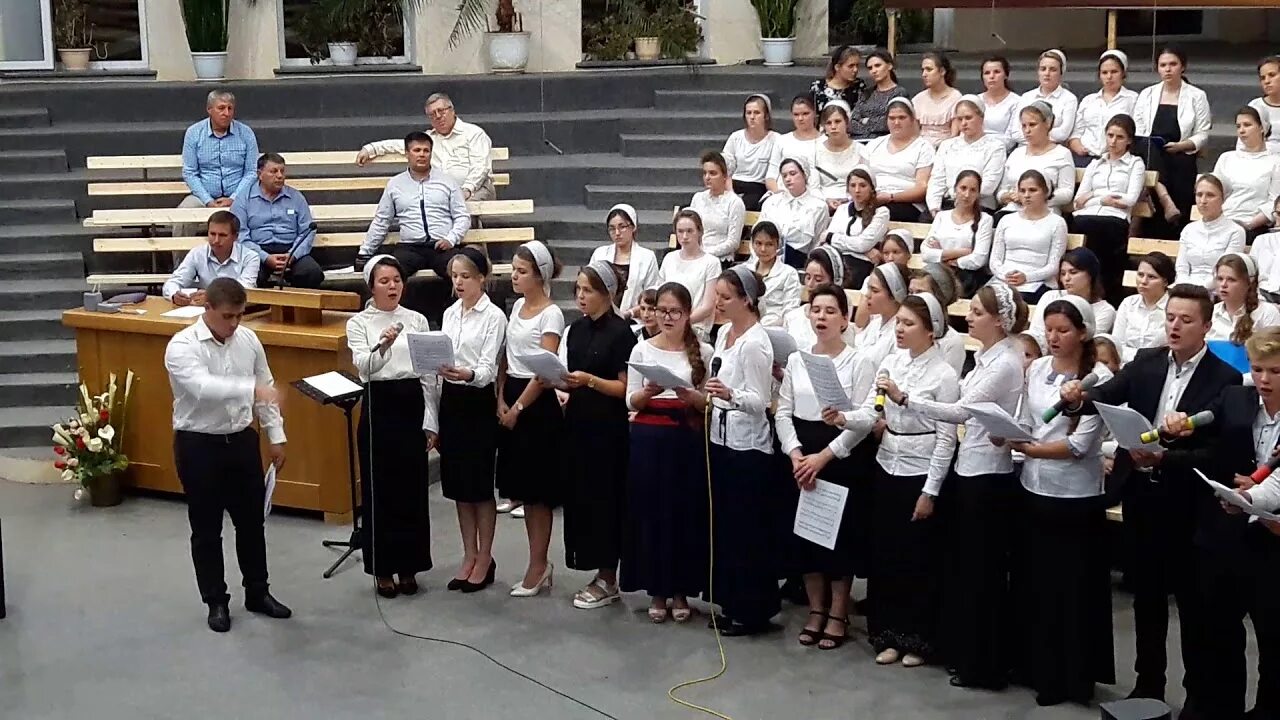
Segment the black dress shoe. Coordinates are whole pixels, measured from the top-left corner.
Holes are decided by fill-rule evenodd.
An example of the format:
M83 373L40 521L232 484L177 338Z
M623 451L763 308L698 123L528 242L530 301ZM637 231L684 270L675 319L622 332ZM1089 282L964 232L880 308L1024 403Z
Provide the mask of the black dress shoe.
M245 608L250 612L261 614L277 619L286 619L291 617L292 611L273 597L270 593L266 592L254 597L246 597Z
M959 688L976 689L995 691L1002 691L1008 687L1008 681L1003 679L997 680L975 677L967 677L963 675L957 674L949 679L949 685Z
M419 590L419 586L417 583L415 578L411 576L406 579L402 575L402 578L396 586L397 591L402 595L411 596L416 594Z
M473 583L468 580L464 581L461 587L459 588L461 592L468 594L477 592L490 586L495 582L496 562L491 560L490 567L483 581L479 583Z
M465 579L452 578L447 585L447 590L452 591L456 591L461 590L468 581Z
M388 578L377 578L375 585L376 592L379 596L390 599L395 598L398 594L398 586Z
M210 604L209 607L207 624L211 631L220 633L224 633L229 631L231 627L231 621L228 604Z
M746 637L760 635L781 630L782 626L769 621L765 621L761 623L743 623L736 621L732 621L726 626L721 626L720 633L722 637Z

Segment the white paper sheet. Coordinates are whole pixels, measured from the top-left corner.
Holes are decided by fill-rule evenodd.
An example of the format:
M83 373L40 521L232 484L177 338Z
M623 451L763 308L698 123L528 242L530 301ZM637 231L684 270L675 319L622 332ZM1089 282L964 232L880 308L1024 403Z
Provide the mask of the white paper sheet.
M204 312L204 306L189 306L177 307L161 314L162 317L189 318L200 317Z
M1163 452L1158 442L1144 443L1139 436L1153 429L1151 423L1138 412L1128 407L1095 402L1095 407L1104 423L1121 448L1141 450L1151 452Z
M272 500L274 492L276 488L276 467L274 463L269 464L264 477L265 492L264 509L264 519L270 514L272 507Z
M962 406L973 416L975 421L985 429L992 436L1014 441L1034 442L1035 438L1022 427L1016 420L997 404L989 402L981 402Z
M362 386L352 381L341 373L333 371L305 378L305 382L328 397L336 397L349 395L363 391Z
M1261 510L1255 507L1243 497L1233 490L1205 476L1199 469L1194 469L1198 476L1210 486L1216 496L1221 500L1240 509L1247 514L1253 517L1265 520L1280 521L1280 516Z
M807 372L816 397L821 407L830 407L842 412L853 411L853 404L841 383L833 361L830 357L799 351Z
M848 496L848 488L818 479L813 490L801 491L794 521L793 531L795 535L830 549L834 549L838 538L841 522Z
M772 345L774 357L774 362L780 365L785 365L790 355L798 350L796 343L793 337L782 328L769 327L765 329Z
M648 381L665 389L684 388L693 388L692 384L677 376L664 366L656 364L632 362L628 361L628 366L633 370L639 373Z
M515 356L539 378L545 382L557 387L562 387L568 371L557 355L545 350L541 350L527 355Z
M441 331L424 333L416 332L405 333L411 360L414 371L423 376L439 374L439 369L444 366L452 366L454 362L453 348L451 339Z

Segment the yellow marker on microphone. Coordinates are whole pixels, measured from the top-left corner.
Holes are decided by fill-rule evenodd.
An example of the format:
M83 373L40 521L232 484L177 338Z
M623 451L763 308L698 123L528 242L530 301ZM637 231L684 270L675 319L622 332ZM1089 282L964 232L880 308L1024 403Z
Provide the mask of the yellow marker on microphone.
M1215 418L1213 412L1206 410L1191 416L1187 418L1184 425L1184 429L1191 430L1211 424ZM1156 443L1160 438L1160 429L1153 429L1142 434L1139 439L1144 443Z

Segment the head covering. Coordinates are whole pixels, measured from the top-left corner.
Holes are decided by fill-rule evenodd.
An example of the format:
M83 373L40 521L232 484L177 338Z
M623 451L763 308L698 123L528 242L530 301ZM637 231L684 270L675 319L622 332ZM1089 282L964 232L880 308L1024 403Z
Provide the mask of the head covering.
M895 301L900 303L907 295L907 284L898 267L895 263L883 263L875 268L880 271L881 275L888 287L888 289Z
M1037 100L1026 106L1029 108L1034 108L1040 112L1048 124L1052 125L1055 120L1055 114L1052 106L1047 101L1041 100Z
M468 245L465 245L456 249L455 257L461 255L469 259L476 267L481 275L487 276L490 271L490 264L488 258L483 252L476 248Z
M765 106L767 112L771 115L772 113L772 106L771 99L766 94L758 93L749 94L744 104L744 110L746 104L757 98L761 100Z
M620 203L613 206L606 215L606 219L616 211L622 211L634 227L639 228L638 215L635 209L632 205L624 203Z
M942 338L945 334L947 327L945 312L938 298L931 293L916 293L913 295L923 300L928 308L931 320L932 330L935 340Z
M1017 312L1017 307L1013 289L1006 283L998 279L992 279L987 285L991 288L995 297L997 306L997 313L1001 326L1006 334L1012 332L1016 322Z
M898 228L887 231L886 237L891 235L902 239L910 250L914 251L915 247L914 237L910 230L903 228Z
M796 156L787 156L782 159L779 164L779 172L780 174L781 166L787 163L793 163L797 165L800 170L802 175L807 179L811 171L811 168L808 161L802 157Z
M612 299L617 292L618 284L618 279L611 265L607 261L600 259L589 262L587 267L594 271L606 288L608 296Z
M957 295L953 277L941 263L925 263L922 270L933 280L939 291L942 296L939 300L946 299L954 300Z
M1056 48L1052 48L1043 52L1040 57L1051 56L1058 60L1060 64L1061 72L1065 75L1066 69L1066 56L1062 51Z
M1113 58L1119 62L1125 72L1127 72L1128 62L1127 54L1120 50L1116 49L1112 49L1103 52L1099 58L1099 65L1108 58Z
M841 109L847 118L851 117L852 113L851 108L845 101L838 99L827 101L824 107L824 111L828 108L836 108Z
M970 94L966 94L959 99L958 103L962 102L971 104L979 115L985 116L986 106L984 101L976 95Z
M551 283L554 272L554 262L550 252L541 241L534 240L522 244L520 247L527 249L534 259L545 292L549 297L551 292Z
M1092 339L1096 331L1096 322L1091 303L1083 298L1069 294L1065 294L1057 299L1069 303L1075 307L1082 317L1085 328L1085 339Z
M831 266L832 274L832 283L838 287L843 287L844 279L844 264L843 259L838 250L829 244L818 246L817 250L823 252L827 257Z
M914 118L916 114L914 106L911 100L904 96L896 96L891 98L886 105L886 113L896 104L900 104L904 106L910 115Z
M743 264L735 265L730 268L739 278L743 286L744 292L747 297L749 304L755 305L762 294L758 279L754 272L747 268Z
M372 274L375 267L382 259L394 259L392 255L388 254L378 254L370 258L365 264L362 271L364 280L367 286L372 286Z
M1249 254L1232 252L1225 255L1222 257L1234 256L1240 259L1246 267L1249 279L1254 279L1258 277L1258 267L1256 261Z

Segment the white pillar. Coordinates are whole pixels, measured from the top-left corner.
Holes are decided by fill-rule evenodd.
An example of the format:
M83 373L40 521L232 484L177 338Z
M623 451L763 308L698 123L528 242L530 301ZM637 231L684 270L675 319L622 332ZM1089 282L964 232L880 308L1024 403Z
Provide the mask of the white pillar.
M278 6L279 0L257 0L251 4L248 0L230 0L228 24L228 54L226 74L229 79L270 79L276 77L274 72L280 65L280 48L281 16Z
M145 40L147 44L149 63L158 80L189 81L196 79L182 14L180 0L138 0L146 3L145 12L146 17ZM260 0L260 4L269 4L268 0Z
M794 50L796 58L812 58L828 56L830 52L829 29L829 0L799 0L797 11L796 41Z

